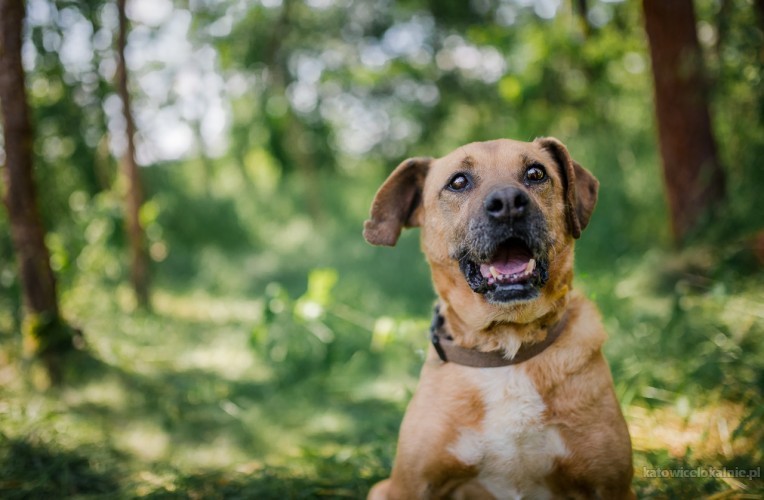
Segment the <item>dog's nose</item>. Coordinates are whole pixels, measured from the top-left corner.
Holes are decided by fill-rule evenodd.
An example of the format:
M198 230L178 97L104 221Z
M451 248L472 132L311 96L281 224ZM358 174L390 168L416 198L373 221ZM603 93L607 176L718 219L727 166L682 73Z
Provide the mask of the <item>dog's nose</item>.
M484 200L484 207L489 217L499 220L506 220L519 218L523 216L529 202L529 198L526 192L519 188L515 187L505 187L494 191Z

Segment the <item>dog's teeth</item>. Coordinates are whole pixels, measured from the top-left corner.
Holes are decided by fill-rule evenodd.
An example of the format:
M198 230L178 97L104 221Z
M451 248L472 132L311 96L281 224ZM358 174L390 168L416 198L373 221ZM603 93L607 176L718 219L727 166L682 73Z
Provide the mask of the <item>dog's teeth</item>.
M530 259L526 267L525 274L529 274L533 272L535 268L536 262L534 258Z
M490 272L495 279L499 279L501 275L496 269L495 266L490 266L489 269Z

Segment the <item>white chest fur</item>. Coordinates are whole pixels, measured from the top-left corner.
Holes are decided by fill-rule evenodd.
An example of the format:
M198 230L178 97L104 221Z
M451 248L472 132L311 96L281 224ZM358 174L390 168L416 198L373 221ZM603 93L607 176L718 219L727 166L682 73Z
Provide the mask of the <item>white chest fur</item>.
M547 498L553 496L542 480L552 469L556 457L564 456L567 452L559 431L554 427L544 423L545 404L530 378L520 366L509 366L498 368L465 369L465 375L480 389L485 407L485 415L480 428L463 430L449 451L463 463L476 466L480 470L478 480L498 499Z

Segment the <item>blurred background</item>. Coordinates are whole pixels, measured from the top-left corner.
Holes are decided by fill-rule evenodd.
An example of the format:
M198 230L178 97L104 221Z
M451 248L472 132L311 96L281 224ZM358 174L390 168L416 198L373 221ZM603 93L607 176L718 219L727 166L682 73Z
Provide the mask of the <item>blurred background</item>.
M635 487L640 497L691 498L758 498L764 491L760 473L764 451L764 195L764 1L686 0L632 2L612 0L258 0L27 0L19 49L33 134L30 139L39 226L56 286L47 310L37 308L18 264L26 254L12 230L16 170L7 112L0 152L7 209L0 212L0 496L7 498L80 497L264 498L360 498L392 465L397 429L421 365L434 296L415 230L405 232L395 249L370 247L360 235L374 192L390 171L409 156L441 156L467 142L505 137L523 140L556 135L601 182L599 204L577 247L576 287L599 304L610 339L605 348L635 447ZM648 469L698 468L759 469L759 477L646 478ZM3 10L2 35L22 27Z

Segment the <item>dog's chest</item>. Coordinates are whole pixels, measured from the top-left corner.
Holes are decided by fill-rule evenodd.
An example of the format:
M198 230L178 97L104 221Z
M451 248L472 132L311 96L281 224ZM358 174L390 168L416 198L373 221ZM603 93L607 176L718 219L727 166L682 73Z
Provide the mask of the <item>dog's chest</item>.
M498 499L533 498L548 498L552 496L543 480L552 470L555 458L563 456L568 452L558 430L544 421L545 403L528 375L518 365L499 368L470 369L468 375L480 390L485 409L483 421L477 429L463 429L449 451L464 464L477 466L479 473L478 480Z

